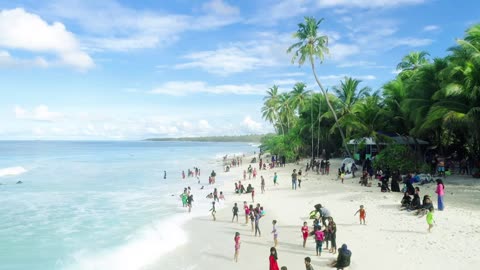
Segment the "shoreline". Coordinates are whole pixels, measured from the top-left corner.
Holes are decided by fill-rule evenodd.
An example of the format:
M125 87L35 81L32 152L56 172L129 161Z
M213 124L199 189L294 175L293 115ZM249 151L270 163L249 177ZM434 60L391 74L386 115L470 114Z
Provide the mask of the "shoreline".
M230 269L267 269L269 249L273 245L272 228L272 219L278 220L277 228L279 232L278 259L279 266L286 266L290 269L303 269L303 257L311 256L314 269L331 269L327 264L337 256L324 251L321 257L314 256L314 244L312 239L308 239L306 249L302 248L300 231L303 221L307 221L310 228L312 221L306 217L316 203L321 203L330 210L337 224L337 248L346 243L353 254L350 269L417 269L421 267L433 266L438 269L466 269L470 266L480 262L476 255L480 248L470 244L480 240L480 211L472 209L464 209L448 203L454 197L446 196L446 211L435 211L435 218L437 225L429 235L425 218L419 218L406 211L399 211L402 193L381 193L377 187L361 187L357 184L358 178L345 180L345 184L335 181L336 175L324 176L311 173L303 177L302 188L292 192L289 175L294 168L300 169L300 165L289 164L285 167L259 172L256 180L246 180L246 184L251 183L255 188L255 202L265 207L266 215L261 221L262 237L253 237L249 225L244 225L243 200L251 202L251 194L243 195L233 194L233 183L242 178L241 174L249 163L245 163L240 167L232 168L229 173L221 173L228 178L219 189L224 191L226 198L223 208L217 211L217 221L213 221L209 213L194 218L181 228L187 233L188 242L144 269L214 269L226 267ZM233 263L233 236L236 231L240 232L242 243L238 263ZM367 225L358 225L358 217L353 216L360 204L364 204L367 212ZM239 207L239 224L231 222L231 208L236 201ZM260 193L260 175L265 176L266 186L265 195ZM279 174L279 186L273 187L272 176L275 171ZM420 193L434 195L434 191L425 186ZM332 172L338 167L340 160L332 160ZM456 248L447 248L446 243L453 243ZM437 196L432 196L435 205Z

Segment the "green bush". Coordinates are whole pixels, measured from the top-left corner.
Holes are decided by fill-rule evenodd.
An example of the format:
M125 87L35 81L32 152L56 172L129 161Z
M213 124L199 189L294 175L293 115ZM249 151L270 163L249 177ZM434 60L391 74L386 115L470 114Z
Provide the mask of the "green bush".
M384 149L375 157L374 164L374 168L382 168L384 171L387 167L391 170L398 170L402 173L406 173L415 171L415 157L413 151L406 146L402 145L389 145Z

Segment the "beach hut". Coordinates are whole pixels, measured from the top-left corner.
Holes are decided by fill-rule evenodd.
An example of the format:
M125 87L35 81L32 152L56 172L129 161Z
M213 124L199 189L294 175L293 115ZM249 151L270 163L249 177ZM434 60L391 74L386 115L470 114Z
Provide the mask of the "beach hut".
M390 142L377 142L371 137L365 137L357 139L352 139L347 143L354 146L354 160L360 160L360 154L357 153L357 149L358 145L366 145L366 150L365 158L371 158L373 154L378 152L377 146L380 145L396 144L407 145L413 145L416 149L417 145L426 145L430 144L426 141L419 139L407 136L395 136L388 136Z

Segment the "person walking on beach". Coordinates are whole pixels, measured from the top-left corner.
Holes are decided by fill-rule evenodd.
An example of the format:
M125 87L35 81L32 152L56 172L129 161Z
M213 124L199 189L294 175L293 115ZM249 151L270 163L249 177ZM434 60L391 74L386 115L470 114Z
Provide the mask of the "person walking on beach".
M187 203L188 211L190 214L192 206L194 200L193 199L193 195L189 195L187 198Z
M307 223L308 222L304 222L303 224L303 228L302 226L301 229L303 240L303 248L307 247L306 246L306 242L308 238L309 234L309 229Z
M269 262L269 270L279 270L279 267L277 262L278 258L276 249L275 247L271 247L270 251Z
M215 205L215 201L212 202L212 208L208 211L212 211L211 212L213 219L213 221L216 221L216 215L215 217L216 212Z
M321 256L322 249L322 245L325 237L324 238L324 233L321 229L317 228L316 227L314 235L315 233L316 247L316 254L317 256Z
M261 176L261 193L263 194L265 191L265 181L263 176Z
M438 198L438 207L437 207L439 211L443 211L444 209L444 203L443 199L444 195L444 191L445 187L442 180L440 179L436 179L436 180L437 185L435 193L436 191Z
M297 186L297 176L296 169L294 169L292 175L291 174L292 180L292 190L296 190Z
M182 171L182 179L185 179L185 173L186 172Z
M311 258L309 257L305 257L304 261L306 269L307 270L314 270L312 265L311 264Z
M274 243L274 247L276 248L278 244L278 232L276 228L276 224L277 222L278 221L274 220L272 222L273 227L272 231Z
M167 175L166 171L164 171L164 175L163 179L166 179Z
M244 170L243 173L243 180L246 181L246 170Z
M234 205L232 209L233 216L232 219L232 223L234 220L236 216L236 220L238 224L238 212L239 210L237 204L238 203L234 203Z
M360 219L360 223L361 225L363 220L363 224L366 225L365 221L366 215L366 210L365 210L363 205L360 205L360 209L354 214L354 216L359 213L360 213L359 217Z
M257 172L256 168L253 168L253 177L254 181L256 178Z
M252 186L251 192L252 202L256 202L254 200L255 192L254 188Z
M432 228L433 228L435 220L434 222L434 219L433 214L434 210L433 206L429 208L429 211L426 216L426 220L428 225L428 232L430 233Z
M251 231L254 232L255 217L255 213L253 207L253 205L250 205L249 210L249 214L251 225Z
M277 173L275 171L273 179L274 186L278 185L277 181L278 179Z
M240 247L240 234L241 233L237 232L236 231L234 239L235 245L234 261L237 262L238 262L238 259Z

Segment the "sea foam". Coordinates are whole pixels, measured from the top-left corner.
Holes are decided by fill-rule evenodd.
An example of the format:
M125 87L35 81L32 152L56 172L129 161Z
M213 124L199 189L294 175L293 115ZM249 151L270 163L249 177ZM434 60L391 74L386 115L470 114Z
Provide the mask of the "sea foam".
M20 166L15 166L17 167L9 167L1 169L0 170L0 177L9 176L13 176L22 174L28 171L24 168Z

